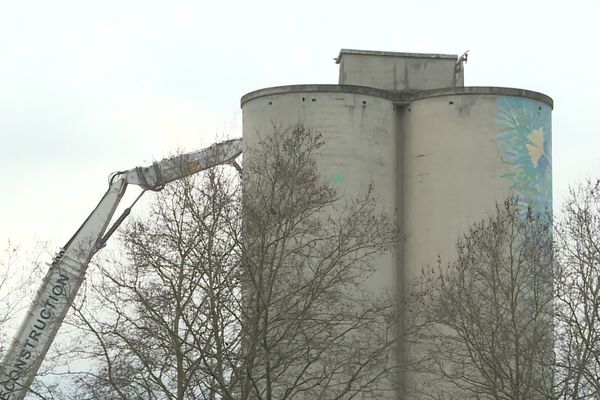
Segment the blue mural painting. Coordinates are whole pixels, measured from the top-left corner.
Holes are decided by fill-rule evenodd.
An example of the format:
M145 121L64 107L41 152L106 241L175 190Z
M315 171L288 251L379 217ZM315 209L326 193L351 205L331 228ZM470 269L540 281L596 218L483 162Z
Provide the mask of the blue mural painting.
M502 154L501 162L505 165L508 171L501 176L510 181L510 189L518 198L521 208L526 211L529 206L534 212L541 214L552 211L551 112L548 105L529 99L507 96L499 99L498 103L496 120L499 131L497 138Z

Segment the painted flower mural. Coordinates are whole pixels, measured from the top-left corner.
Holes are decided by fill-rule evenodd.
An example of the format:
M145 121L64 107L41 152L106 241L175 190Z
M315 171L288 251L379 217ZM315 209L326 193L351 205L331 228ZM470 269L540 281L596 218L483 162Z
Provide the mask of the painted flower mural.
M496 121L499 131L497 138L501 148L502 155L501 162L509 169L502 177L510 180L510 189L518 198L524 211L530 206L537 213L552 212L551 135L551 119L549 106L533 100L509 96L501 98L498 102L497 115Z

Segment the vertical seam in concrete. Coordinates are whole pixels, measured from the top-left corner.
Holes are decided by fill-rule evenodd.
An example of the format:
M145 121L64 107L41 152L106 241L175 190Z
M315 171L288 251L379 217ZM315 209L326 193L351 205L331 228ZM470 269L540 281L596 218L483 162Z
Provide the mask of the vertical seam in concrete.
M395 105L396 129L396 190L396 219L399 230L397 242L396 259L397 263L396 268L396 277L397 303L402 307L401 299L406 293L406 274L404 262L404 192L403 188L404 184L404 138L405 134L404 123L404 117L407 106L398 105ZM404 398L406 395L406 374L403 370L403 368L399 368L397 382L398 386L396 390L399 398ZM407 353L406 344L404 340L398 340L397 361L401 364L405 362ZM398 337L403 334L406 327L406 320L399 309L398 316Z

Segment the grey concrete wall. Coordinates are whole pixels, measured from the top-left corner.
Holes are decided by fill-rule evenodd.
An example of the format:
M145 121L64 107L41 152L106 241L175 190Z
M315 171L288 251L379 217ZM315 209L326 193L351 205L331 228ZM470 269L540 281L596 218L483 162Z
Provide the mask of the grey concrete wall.
M419 275L423 267L436 265L438 253L445 264L453 259L457 240L473 223L493 214L496 202L502 202L510 195L518 196L523 207L531 207L538 212L544 212L552 206L551 165L551 99L538 93L508 88L446 88L421 92L387 92L366 87L335 85L301 85L260 90L242 98L244 143L250 148L257 143L257 132L270 132L274 123L289 127L299 123L322 134L326 144L320 164L323 177L339 189L343 201L364 193L369 184L374 184L381 211L396 215L402 232L396 253L377 260L377 273L368 283L374 292L385 290L402 291L412 277ZM446 58L440 64L418 67L434 78L415 78L415 83L396 78L393 65L400 65L398 60L363 57L353 61L350 54L342 56L340 82L383 87L395 90L409 86L447 85L450 62ZM399 376L399 385L419 385L413 376ZM437 68L444 72L429 74Z
M405 53L342 51L337 59L340 65L339 76L339 83L343 85L358 85L396 91L411 90L423 90L463 86L463 73L462 68L455 70L457 57L449 55L418 55Z
M322 92L293 90L293 92L268 94L246 101L243 105L243 127L245 146L251 147L257 143L259 133L264 135L272 132L274 124L287 127L301 123L307 128L322 134L325 144L319 166L324 179L337 189L341 196L343 202L365 194L370 184L374 185L374 192L381 211L393 217L397 207L396 193L392 189L398 182L396 171L396 142L395 109L391 101L377 96L342 92ZM397 263L395 255L391 254L380 261L378 270L370 283L375 291L382 290L393 290Z
M402 109L402 161L399 173L402 184L399 201L403 205L401 225L403 238L400 252L401 284L409 282L429 266L436 267L440 255L442 266L453 261L456 254L456 242L473 223L495 214L495 204L503 202L508 196L517 196L524 211L528 206L541 213L552 209L551 170L551 143L550 106L544 102L521 97L497 95L447 95L416 100ZM416 377L410 374L402 377L409 393L414 390L436 390L431 387L423 388Z
M391 101L377 96L344 92L318 92L296 88L289 93L275 93L281 91L276 89L273 94L265 93L243 103L243 126L245 148L251 148L257 144L259 137L273 132L273 126L290 127L300 123L305 127L321 134L325 145L319 163L319 170L324 180L338 190L340 207L355 198L364 196L372 184L379 209L393 218L398 207L395 189L391 190L399 182L396 170L396 127L395 108ZM386 291L394 295L398 261L396 252L391 252L378 258L374 263L376 269L374 275L365 282L367 288L376 296ZM391 391L384 391L390 400L396 397ZM382 394L376 396L381 399Z
M518 196L524 206L530 206L540 213L547 207L551 208L551 134L549 106L538 101L516 97L487 95L450 95L416 100L403 109L403 163L401 169L403 214L402 229L404 237L402 266L408 273L407 278L421 272L422 266L435 265L438 253L446 263L454 257L456 240L475 222L495 213L495 202L502 202L510 195Z

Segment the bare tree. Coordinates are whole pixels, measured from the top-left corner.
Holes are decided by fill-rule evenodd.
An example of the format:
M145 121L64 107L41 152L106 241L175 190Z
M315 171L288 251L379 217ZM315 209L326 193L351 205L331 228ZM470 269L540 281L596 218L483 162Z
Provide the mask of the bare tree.
M16 330L19 326L19 320L28 306L27 301L35 292L35 284L40 281L47 266L40 261L45 258L47 245L43 243L37 243L26 251L20 246L16 246L9 240L0 255L0 361L2 361L11 339L6 330ZM31 396L36 398L47 399L53 398L42 379L38 379L35 384L30 390ZM46 372L44 368L39 372L39 376L44 376Z
M92 339L76 349L78 355L94 362L99 367L94 371L86 371L77 375L77 383L86 398L99 399L113 398L122 399L146 398L151 399L216 399L219 385L229 385L229 379L225 382L215 381L216 377L231 377L236 360L229 360L239 347L239 327L237 309L239 302L239 267L236 234L239 230L239 202L235 178L228 177L219 170L212 170L206 174L198 186L194 180L185 180L164 189L152 206L149 218L139 219L128 225L121 237L126 255L115 260L114 264L102 263L100 275L88 282L86 300L76 309L78 322Z
M348 399L368 392L379 399L390 389L394 363L391 351L395 341L395 320L392 298L383 294L378 298L369 293L364 283L373 272L376 259L394 246L396 236L394 224L389 217L377 213L372 191L366 188L365 195L348 204L340 201L335 190L323 182L318 170L316 159L323 143L320 136L299 126L286 130L278 130L261 141L259 149L245 155L244 168L243 292L244 296L243 333L244 366L241 398L272 399Z
M600 399L600 181L589 181L576 189L571 190L570 196L563 206L561 219L555 230L556 242L556 273L557 335L560 339L557 348L557 381L561 384L563 397L570 399Z
M316 163L322 144L321 137L300 126L288 129L276 129L244 155L243 193L241 197L237 179L217 170L210 171L200 181L187 180L167 188L158 195L149 219L130 223L122 237L126 255L125 261L101 265L101 276L88 279L84 299L78 302L77 321L91 338L77 346L77 353L97 367L91 371L83 371L75 376L80 389L75 398L106 399L349 399L368 392L378 397L391 390L394 370L395 310L391 295L371 293L365 285L378 257L394 248L396 230L392 219L376 212L377 206L371 190L366 187L364 196L347 203L341 201L333 188L322 182Z
M426 324L416 337L417 347L421 360L419 376L427 389L420 394L424 398L487 399L510 400L551 398L553 394L553 348L554 344L553 325L552 242L551 227L547 219L535 216L530 212L523 216L515 201L509 200L502 206L497 206L497 215L474 225L458 243L456 261L425 273L416 287L424 297L423 307L415 310Z
M7 339L5 330L20 308L23 295L22 287L18 283L18 276L14 274L16 269L14 265L18 256L17 248L9 242L0 257L0 361L6 349Z

